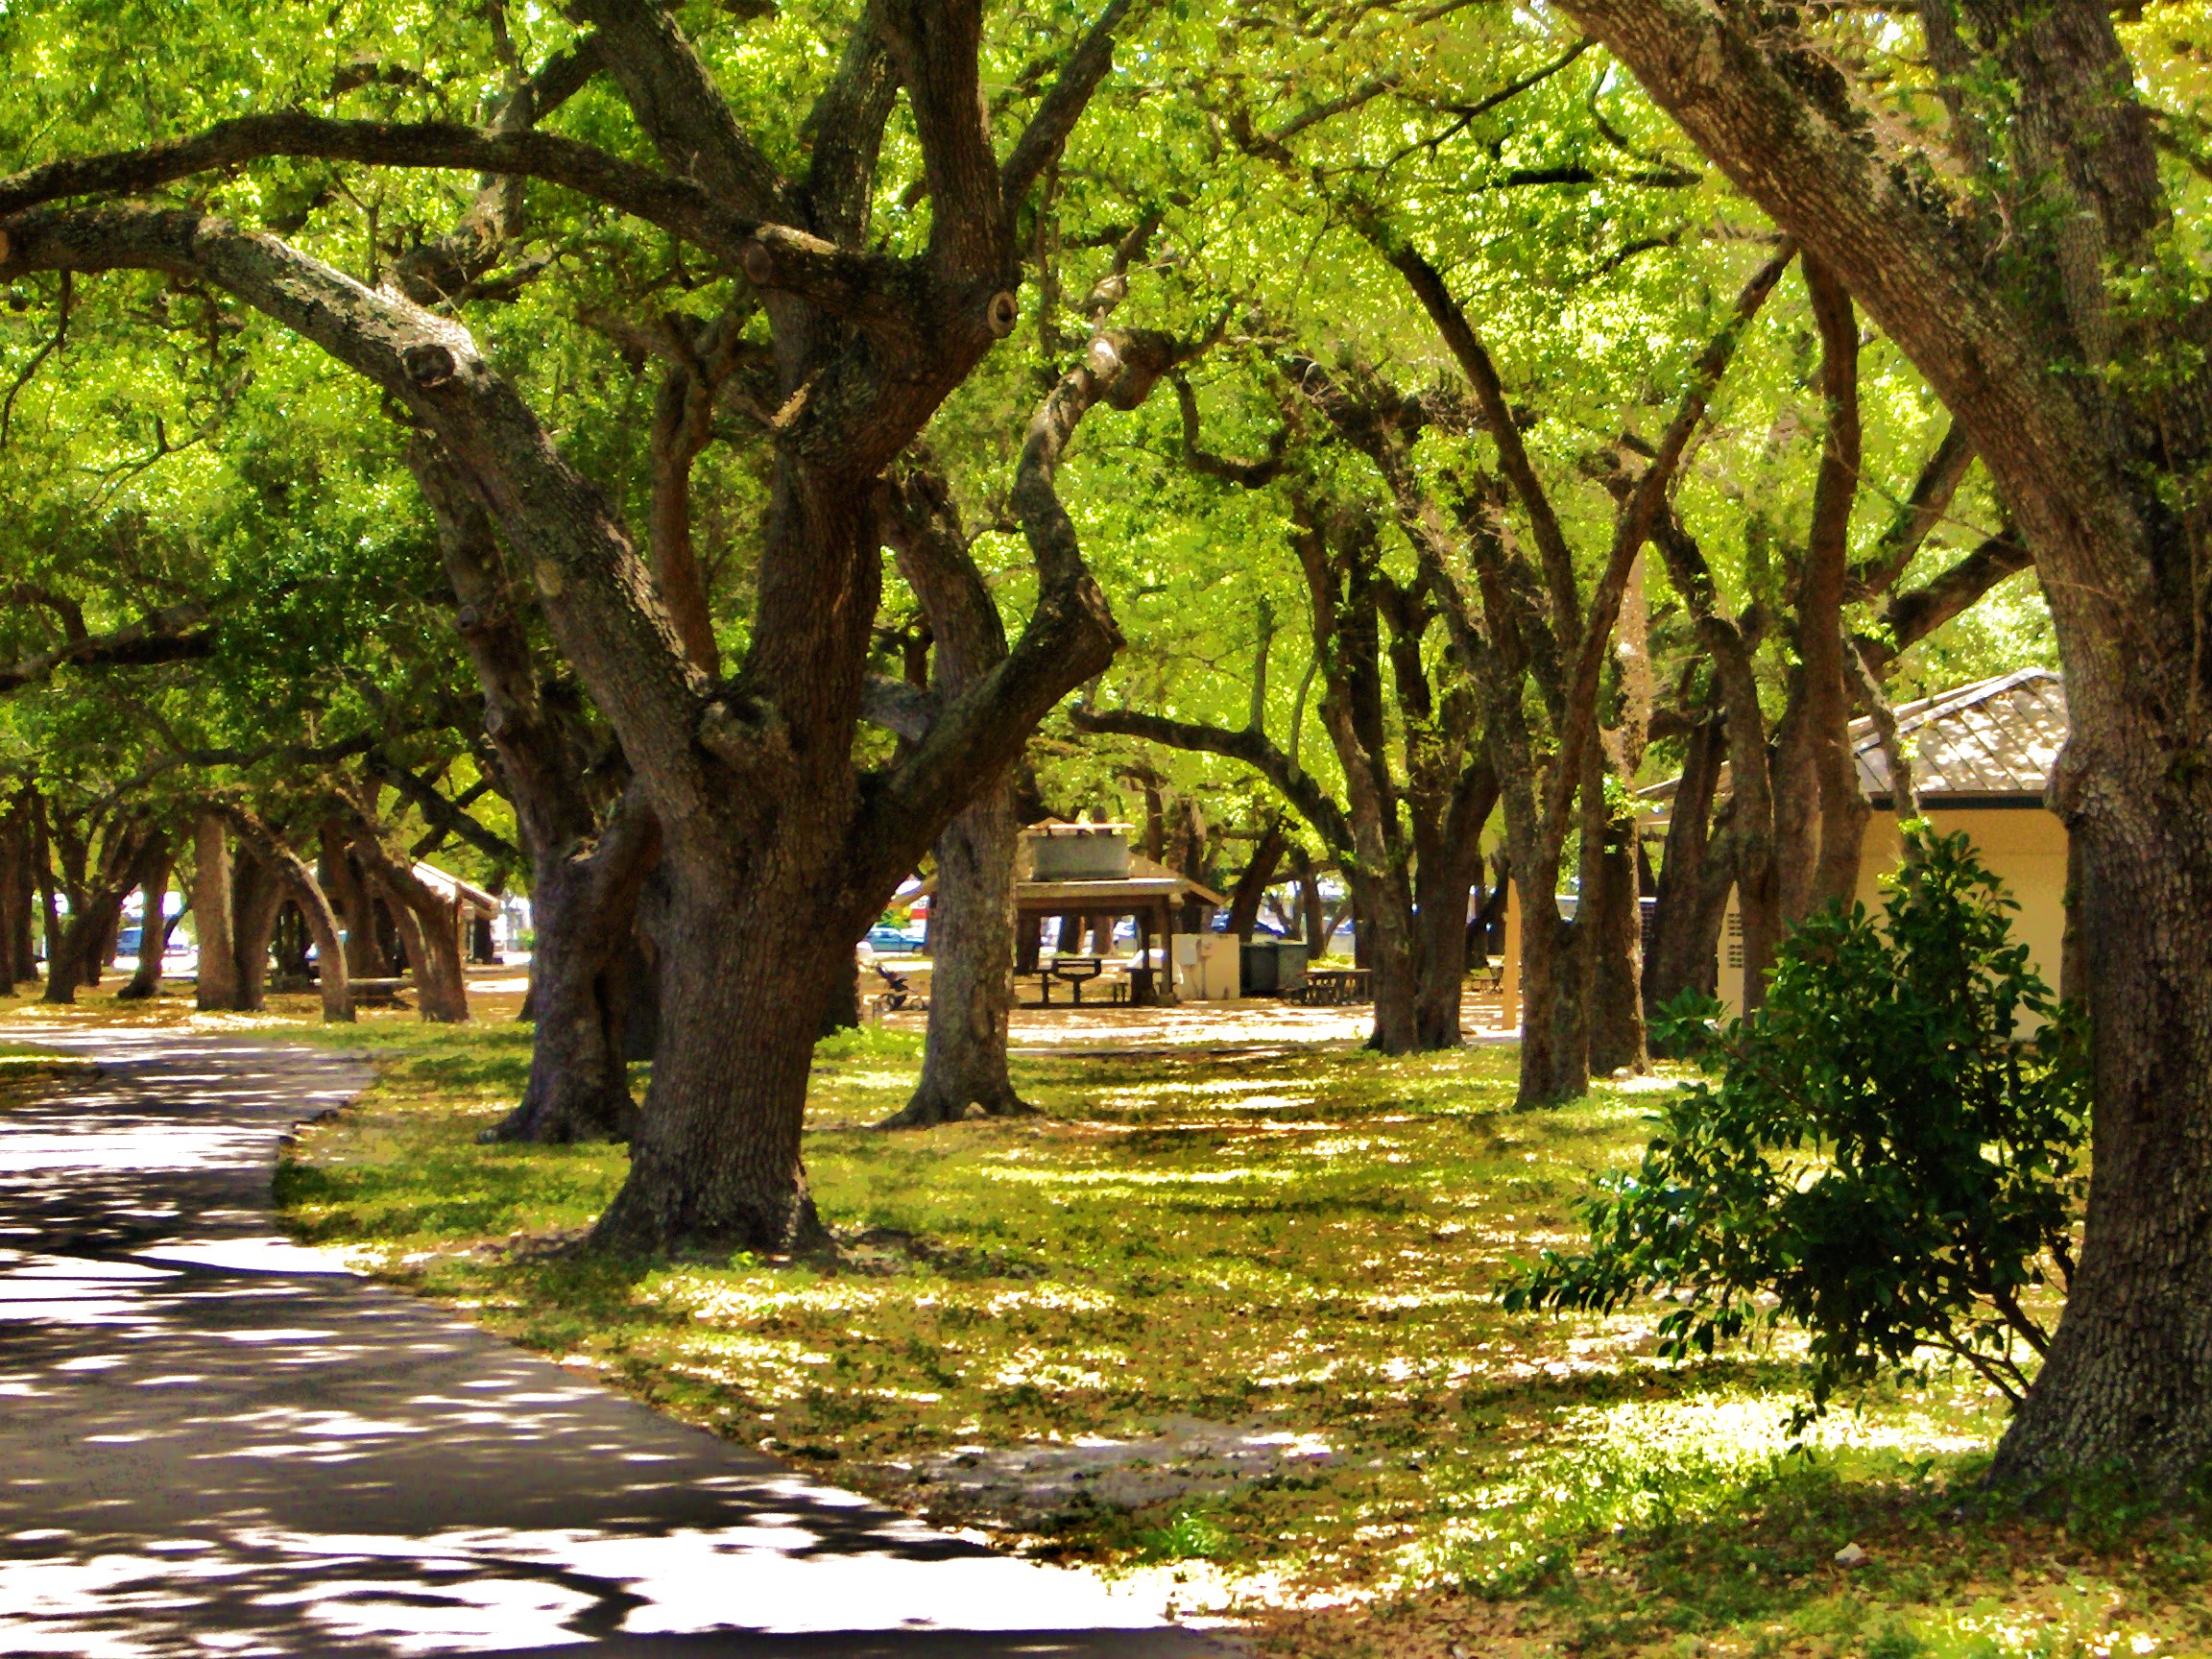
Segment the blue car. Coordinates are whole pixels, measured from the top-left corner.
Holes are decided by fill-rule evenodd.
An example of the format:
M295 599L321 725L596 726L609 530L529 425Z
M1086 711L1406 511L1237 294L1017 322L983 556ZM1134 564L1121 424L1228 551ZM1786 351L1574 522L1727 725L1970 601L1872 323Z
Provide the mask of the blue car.
M888 953L910 953L921 950L924 942L922 933L885 924L872 927L866 936L866 943L876 951Z

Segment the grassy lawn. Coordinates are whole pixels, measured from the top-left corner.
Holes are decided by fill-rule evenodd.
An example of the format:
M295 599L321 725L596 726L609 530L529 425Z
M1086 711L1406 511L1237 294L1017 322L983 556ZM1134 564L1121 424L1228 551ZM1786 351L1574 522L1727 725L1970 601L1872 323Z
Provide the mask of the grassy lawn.
M947 1524L980 1526L1028 1551L1173 1578L1184 1605L1250 1615L1269 1650L1296 1654L2106 1655L2212 1653L2212 1532L2199 1519L2148 1519L2113 1500L2037 1516L1994 1507L1974 1483L2004 1415L1979 1378L1948 1371L1850 1402L1794 1450L1784 1428L1802 1378L1788 1351L1675 1367L1651 1360L1647 1319L1535 1320L1503 1313L1487 1296L1507 1260L1570 1238L1569 1198L1641 1149L1649 1079L1545 1115L1510 1111L1510 1049L1396 1061L1334 1049L1056 1056L1022 1062L1018 1080L1043 1118L889 1136L866 1127L902 1100L919 1068L918 1037L871 1031L822 1046L806 1156L817 1200L843 1243L836 1263L582 1262L553 1248L589 1222L622 1175L619 1150L482 1147L472 1138L519 1090L528 1038L511 1022L449 1032L381 1020L331 1036L377 1054L382 1082L360 1105L305 1134L278 1182L288 1224L309 1240L353 1247L382 1275L677 1415ZM1174 1489L1131 1510L1109 1501L1012 1504L963 1471L1086 1455L1083 1442L1152 1434L1196 1424L1284 1454L1251 1479ZM1175 1445L1124 1478L1172 1477Z

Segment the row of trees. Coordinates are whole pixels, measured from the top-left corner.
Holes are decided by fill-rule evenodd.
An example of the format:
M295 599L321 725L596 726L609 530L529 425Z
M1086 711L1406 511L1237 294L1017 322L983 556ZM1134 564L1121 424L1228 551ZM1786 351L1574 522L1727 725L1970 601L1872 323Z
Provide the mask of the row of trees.
M2212 1316L2200 1250L2212 1167L2198 459L2202 445L2188 92L2092 6L1930 3L1917 25L1680 0L1569 0L1573 19L1353 3L1275 10L903 0L727 9L616 0L403 19L365 6L324 26L218 3L179 21L67 1L0 22L19 59L52 65L6 93L0 125L46 160L0 182L0 273L14 300L2 465L15 510L10 766L50 869L86 935L192 823L194 906L256 965L259 890L285 892L320 942L325 997L341 1007L353 889L378 897L437 1011L456 1015L403 852L438 838L475 874L526 878L536 910L533 1078L506 1134L629 1137L632 1173L597 1229L604 1246L796 1248L819 1238L800 1142L814 1018L848 988L852 945L918 863L941 872L938 995L915 1122L1018 1106L1004 1070L1008 879L1023 806L1143 804L1199 858L1198 814L1238 830L1240 922L1285 870L1315 909L1321 865L1349 886L1375 972L1378 1047L1456 1044L1469 895L1509 871L1527 923L1523 1101L1549 1103L1644 1055L1643 1010L1703 974L1728 890L1742 894L1752 984L1785 928L1845 885L1863 823L1844 727L1887 712L1892 682L2034 655L2041 611L2008 581L2033 565L2051 602L2077 723L2057 799L2082 852L2097 1063L2098 1163L2075 1301L2005 1455L2029 1479L2117 1459L2168 1480L2212 1450ZM1660 857L1641 839L1632 790L1665 768L1683 779ZM641 1112L622 1068L649 1007L656 1066ZM1649 961L1637 924L1646 887L1659 900Z

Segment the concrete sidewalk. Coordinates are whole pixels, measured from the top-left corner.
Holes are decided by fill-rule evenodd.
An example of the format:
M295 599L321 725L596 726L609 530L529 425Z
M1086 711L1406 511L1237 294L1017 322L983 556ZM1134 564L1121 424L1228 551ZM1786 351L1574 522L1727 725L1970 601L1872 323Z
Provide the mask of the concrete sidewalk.
M658 1415L276 1237L268 1191L278 1141L294 1121L347 1100L368 1082L366 1066L310 1047L136 1031L76 1035L0 1031L99 1062L101 1072L52 1104L0 1112L0 1652L85 1655L558 1653L587 1645L620 1655L919 1659L1014 1654L1184 1659L1234 1649L1163 1621L1158 1603L1084 1575L993 1554Z

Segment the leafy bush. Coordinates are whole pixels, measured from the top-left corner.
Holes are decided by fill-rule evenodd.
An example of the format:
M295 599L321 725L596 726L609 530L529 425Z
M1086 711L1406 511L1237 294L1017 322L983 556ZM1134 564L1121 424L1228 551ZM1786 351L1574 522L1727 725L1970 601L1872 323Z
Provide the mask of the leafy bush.
M1673 1302L1660 1324L1663 1355L1678 1358L1790 1321L1809 1332L1815 1411L1839 1384L1911 1366L1923 1346L1961 1357L2015 1400L2026 1386L2020 1353L2045 1354L2049 1336L2020 1300L2052 1264L2067 1275L2088 1089L2078 1020L2056 1003L2008 932L2010 902L1961 836L1938 837L1923 824L1908 828L1908 856L1877 924L1859 904L1810 917L1783 945L1763 1008L1749 1021L1714 1024L1715 1004L1671 1008L1669 1026L1720 1081L1688 1084L1669 1102L1637 1173L1606 1180L1577 1207L1591 1233L1587 1254L1547 1253L1502 1292L1506 1307L1609 1311L1643 1295ZM2018 1034L2024 1017L2042 1022L2034 1035Z

